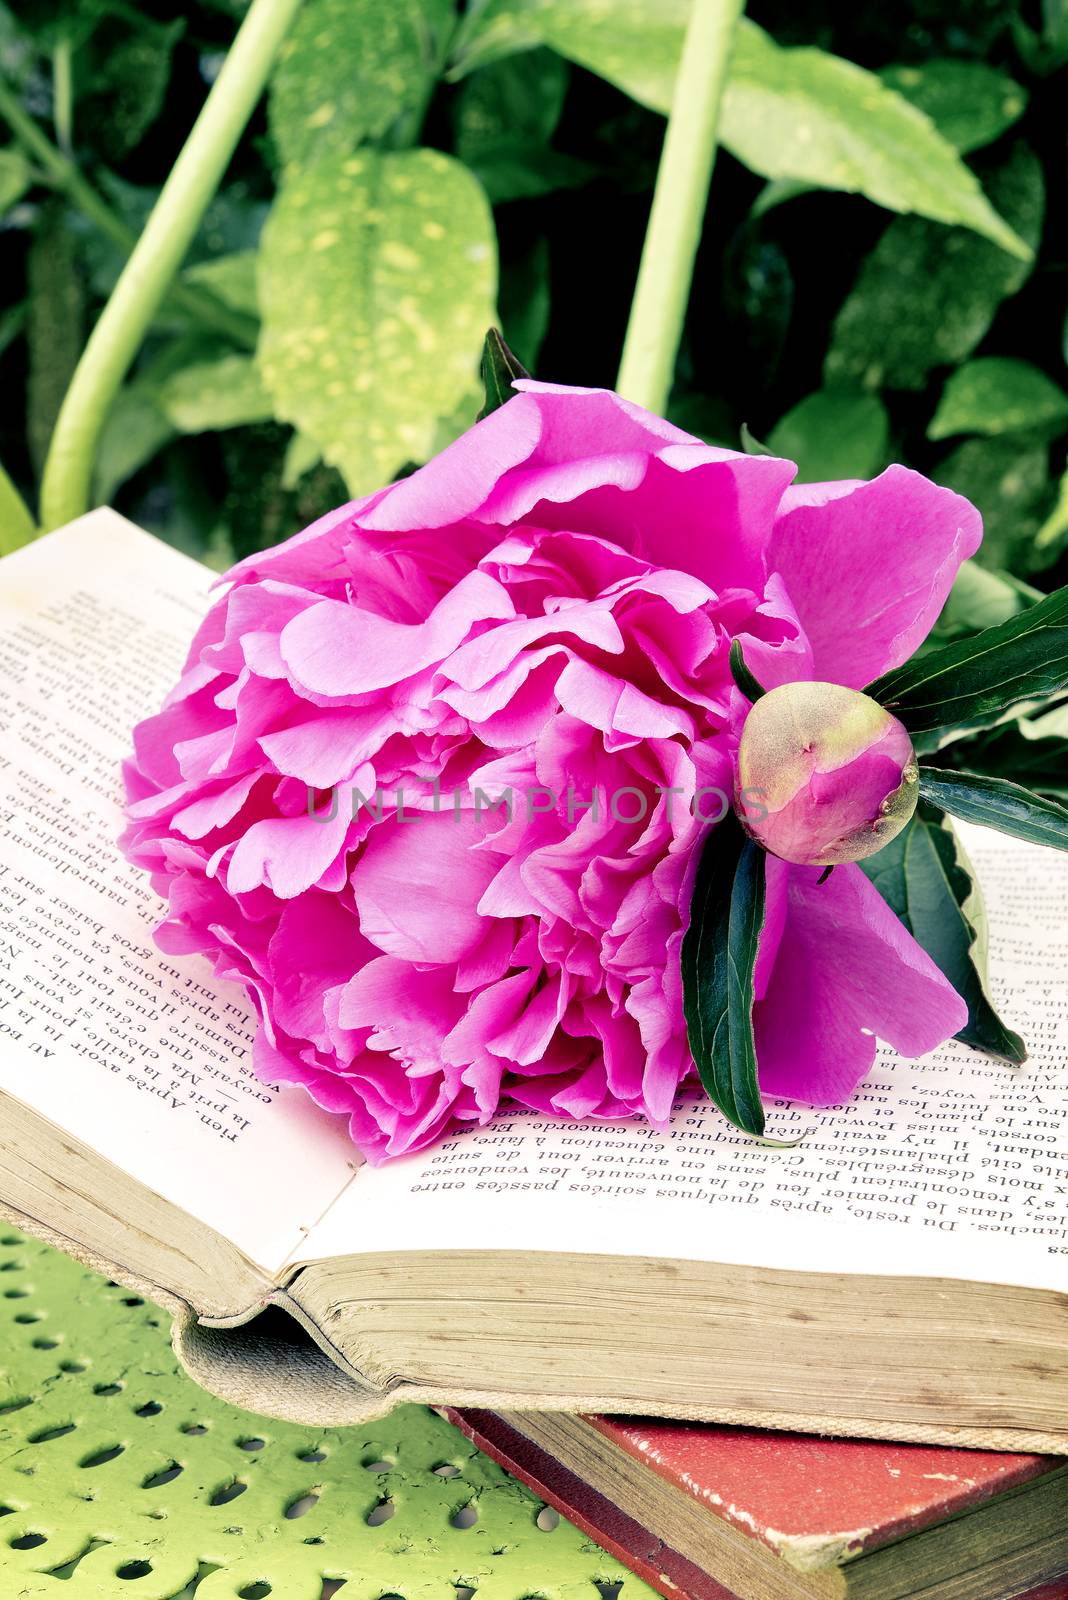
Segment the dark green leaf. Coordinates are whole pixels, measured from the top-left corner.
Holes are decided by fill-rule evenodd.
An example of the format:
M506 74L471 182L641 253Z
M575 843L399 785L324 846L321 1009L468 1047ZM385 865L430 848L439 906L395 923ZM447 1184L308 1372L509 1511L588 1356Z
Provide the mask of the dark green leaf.
M548 147L563 108L570 72L569 64L552 50L541 48L497 60L468 76L455 99L453 117L457 155L479 178L493 203L540 196L561 188L580 187L597 171L587 163Z
M136 379L120 391L110 411L97 448L93 476L94 498L102 504L111 504L117 490L175 437L177 429L157 404L154 385Z
M456 98L453 114L457 156L475 167L482 153L508 143L520 147L545 147L555 132L563 107L570 71L568 63L552 50L541 48L506 57L474 72L464 82Z
M1068 394L1035 365L1014 358L994 356L969 361L948 378L936 412L927 430L928 439L937 440L960 434L994 435L1023 432L1054 433L1068 420Z
M28 303L23 299L0 310L0 357L24 330L28 311Z
M743 422L740 427L740 437L743 449L747 455L770 457L776 455L774 451L764 444L752 433L747 424Z
M986 826L1035 843L1068 851L1068 809L1055 800L1037 794L1013 782L993 776L923 766L920 770L920 795L930 803L960 819Z
M976 931L981 922L981 893L955 836L933 809L922 805L906 829L880 851L859 864L897 916L969 1006L968 1024L956 1037L982 1051L1016 1064L1026 1059L1026 1048L1020 1036L1001 1022L986 991L985 955Z
M939 765L993 776L1003 776L1024 784L1031 790L1068 802L1068 701L1030 717L1021 717L975 735L950 742L938 750Z
M729 655L729 666L736 685L749 700L754 703L762 697L766 692L747 667L739 639L734 639L731 645Z
M1068 587L1061 589L1006 622L916 658L876 680L865 691L894 713L910 731L923 731L985 721L993 723L1015 704L1055 694L1068 684Z
M923 390L933 368L963 361L986 334L1003 299L1016 293L1029 276L1030 266L961 228L949 229L916 216L892 220L865 262L835 321L823 372L827 383L877 389ZM994 204L1030 246L1038 246L1044 210L1044 184L1041 164L1029 147L1018 143L1009 158L987 172L986 187Z
M931 636L930 643L940 645L960 636L973 634L1015 616L1042 597L1042 592L1005 572L989 570L969 558L960 567L953 588Z
M548 329L550 310L550 261L548 240L540 237L525 255L502 264L499 297L499 308L505 341L518 361L529 371L536 370L539 352Z
M596 168L584 161L547 147L522 147L511 140L496 146L486 146L468 164L494 204L523 199L532 199L558 190L582 187L596 175Z
M1061 477L1058 485L1056 500L1027 550L1032 570L1040 570L1052 564L1061 554L1068 542L1068 470Z
M80 141L88 138L104 161L117 163L135 150L162 111L170 78L172 53L187 24L180 19L166 25L147 20L143 12L138 26L131 30L128 19L138 14L132 7L112 18L106 17L93 33L80 76L85 85L77 100L77 128Z
M1019 118L1027 106L1027 92L1010 78L981 62L946 58L936 58L915 64L891 66L880 71L881 80L928 115L945 138L962 154L991 143Z
M840 479L871 479L887 465L889 424L886 409L879 397L849 390L823 389L807 396L781 418L769 435L768 444L775 454L797 462L799 482L824 482Z
M1042 8L1044 14L1042 31L1038 32L1028 26L1022 16L1014 15L1011 19L1012 30L1016 47L1024 64L1035 75L1045 77L1059 70L1068 60L1068 17L1062 0L1050 0Z
M179 371L217 359L224 351L215 343L196 335L185 335L166 344L149 359L143 359L136 374L119 392L109 412L96 452L93 480L93 494L98 503L111 505L118 490L177 436L178 430L159 404L161 388Z
M1039 547L1037 542L1044 520L1053 503L1054 489L1049 470L1048 444L1007 436L987 439L968 439L949 455L932 473L936 480L974 502L983 516L984 538L975 559L980 566L1024 572L1038 569L1056 557L1056 548Z
M485 390L485 400L477 420L482 420L513 397L513 380L527 378L529 374L506 344L500 332L494 327L487 332L482 353L480 371Z
M765 912L765 868L763 851L745 836L733 814L710 830L702 850L692 899L690 922L681 950L684 1009L691 1052L708 1096L731 1122L748 1133L762 1135L766 1121L759 1093L753 1022L753 975Z

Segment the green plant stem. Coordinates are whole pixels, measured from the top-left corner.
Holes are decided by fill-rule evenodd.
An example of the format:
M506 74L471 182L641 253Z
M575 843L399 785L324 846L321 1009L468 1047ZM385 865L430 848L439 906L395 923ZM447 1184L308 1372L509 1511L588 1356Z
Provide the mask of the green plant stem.
M108 411L150 323L193 238L264 87L279 46L300 5L300 0L253 0L222 69L163 188L158 201L90 337L60 411L42 477L41 524L47 530L71 520L88 509L94 454Z
M9 554L35 537L37 532L31 512L4 468L0 464L0 556Z
M618 391L626 398L659 413L666 409L685 313L715 155L718 120L735 28L744 0L693 0L672 102L617 383Z
M65 34L56 44L53 53L53 122L57 143L61 151L69 157L73 148L73 76L72 45L70 37Z
M49 141L38 125L24 110L7 85L0 79L0 115L48 184L65 195L70 202L128 257L137 243L137 236L111 209L82 173L74 161ZM254 320L226 306L212 294L177 283L172 286L168 297L172 304L212 331L218 332L245 348L253 349L256 339L256 326Z

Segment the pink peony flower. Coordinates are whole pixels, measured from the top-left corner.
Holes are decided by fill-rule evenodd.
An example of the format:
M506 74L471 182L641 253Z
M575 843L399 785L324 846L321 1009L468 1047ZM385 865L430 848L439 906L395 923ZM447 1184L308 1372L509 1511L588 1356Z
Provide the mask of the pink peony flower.
M160 713L136 729L126 846L170 901L157 937L167 952L206 951L218 971L245 984L260 1013L255 1062L263 1076L300 1083L328 1110L349 1115L353 1138L374 1161L428 1144L453 1120L486 1122L505 1099L565 1118L646 1116L662 1124L692 1066L683 1018L679 960L699 842L730 801L738 737L750 705L733 685L727 658L733 638L765 687L818 678L857 689L912 654L935 620L960 563L980 542L980 518L967 501L898 466L872 482L791 487L792 463L712 448L606 392L521 382L518 395L410 478L332 513L285 544L241 563L193 641L185 673ZM966 1007L856 866L844 865L818 888L819 869L767 858L767 920L758 963L755 1021L762 1089L825 1105L844 1099L871 1064L877 1034L909 1056L925 1052L964 1026Z
M915 811L919 791L918 770L911 740L903 724L867 695L833 683L797 681L774 688L754 705L743 725L737 755L737 784L746 830L772 854L796 864L826 866L861 860L876 853L904 828ZM761 799L751 813L744 800L748 794Z

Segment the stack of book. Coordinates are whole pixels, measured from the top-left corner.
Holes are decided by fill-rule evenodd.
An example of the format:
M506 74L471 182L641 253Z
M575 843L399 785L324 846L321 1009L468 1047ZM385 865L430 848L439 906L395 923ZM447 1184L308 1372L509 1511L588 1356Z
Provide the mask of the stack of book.
M1052 1456L905 1445L616 1417L452 1409L448 1415L470 1439L670 1600L943 1600L1064 1600L1068 1593L1068 1460Z

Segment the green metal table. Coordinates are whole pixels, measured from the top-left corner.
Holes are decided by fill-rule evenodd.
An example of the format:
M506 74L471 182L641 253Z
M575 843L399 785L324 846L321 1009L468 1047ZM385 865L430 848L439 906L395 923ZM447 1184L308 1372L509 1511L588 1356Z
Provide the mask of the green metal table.
M409 1406L366 1428L320 1430L260 1418L205 1394L177 1368L169 1345L167 1316L158 1308L0 1223L0 1598L16 1600L331 1600L550 1600L656 1600L650 1589L475 1449L459 1432L427 1408Z

